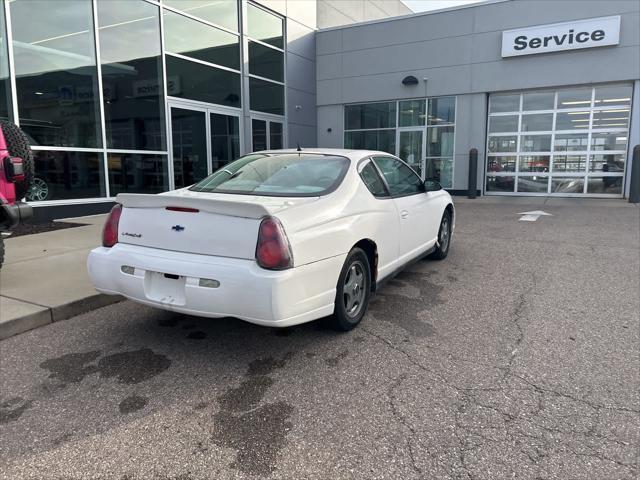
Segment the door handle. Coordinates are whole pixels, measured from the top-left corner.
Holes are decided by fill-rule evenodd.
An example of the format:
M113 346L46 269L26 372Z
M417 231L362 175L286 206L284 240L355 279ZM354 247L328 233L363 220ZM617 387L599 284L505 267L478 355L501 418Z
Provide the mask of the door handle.
M404 219L408 218L409 214L409 212L405 210L401 211L401 218Z

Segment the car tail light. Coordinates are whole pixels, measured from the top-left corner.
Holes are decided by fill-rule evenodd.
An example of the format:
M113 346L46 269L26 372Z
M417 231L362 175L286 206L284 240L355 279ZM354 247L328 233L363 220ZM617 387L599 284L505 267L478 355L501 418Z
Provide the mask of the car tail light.
M122 210L122 204L116 204L111 210L108 216L105 224L103 230L102 243L104 247L113 247L118 241L118 227L121 214Z
M290 245L283 228L279 221L273 217L265 217L260 224L256 249L256 260L259 266L266 269L275 270L283 270L293 267L293 260Z
M5 174L7 181L14 183L19 182L23 182L25 178L24 166L22 158L17 157L5 157L4 162L4 168Z

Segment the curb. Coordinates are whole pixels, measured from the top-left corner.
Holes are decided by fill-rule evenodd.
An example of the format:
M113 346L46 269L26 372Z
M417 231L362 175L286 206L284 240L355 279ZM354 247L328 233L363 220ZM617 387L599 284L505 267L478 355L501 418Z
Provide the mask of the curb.
M48 324L68 319L75 316L106 306L123 301L125 298L118 295L107 295L98 293L72 302L54 307L45 307L45 309L24 316L11 319L7 321L0 322L0 341L8 338Z

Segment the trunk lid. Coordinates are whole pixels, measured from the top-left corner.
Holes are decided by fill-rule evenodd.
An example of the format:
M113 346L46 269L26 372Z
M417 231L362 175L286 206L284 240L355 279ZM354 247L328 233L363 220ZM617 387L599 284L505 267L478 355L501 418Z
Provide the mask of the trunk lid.
M120 220L118 241L122 243L175 251L235 258L254 259L258 230L262 218L299 205L315 201L318 197L288 198L194 192L187 190L182 190L164 194L157 195L139 194L119 194L116 201L124 206Z

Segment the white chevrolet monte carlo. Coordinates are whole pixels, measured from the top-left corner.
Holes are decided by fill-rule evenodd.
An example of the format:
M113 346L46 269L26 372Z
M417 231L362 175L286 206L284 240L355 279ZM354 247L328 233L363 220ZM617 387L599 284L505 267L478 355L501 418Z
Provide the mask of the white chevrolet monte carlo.
M454 208L451 196L434 181L424 181L406 164L388 153L362 150L307 149L267 151L249 154L228 165L193 186L161 194L119 194L103 230L103 246L93 250L88 257L88 271L96 290L108 294L119 294L137 302L172 311L206 317L235 317L264 326L285 327L329 316L335 328L349 331L364 317L370 297L378 285L413 260L427 256L440 260L448 255L454 226Z

